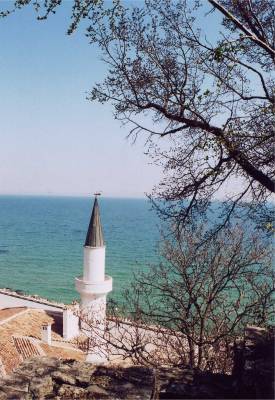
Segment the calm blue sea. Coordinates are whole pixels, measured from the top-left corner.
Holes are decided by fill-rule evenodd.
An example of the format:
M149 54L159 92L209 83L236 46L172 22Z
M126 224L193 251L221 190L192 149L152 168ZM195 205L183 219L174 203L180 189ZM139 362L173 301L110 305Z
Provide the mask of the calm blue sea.
M33 294L37 294L46 298L67 303L79 297L74 288L74 277L82 273L82 265L83 245L90 217L93 200L88 198L62 197L0 196L0 287L7 287ZM126 199L100 198L101 215L106 245L106 272L113 277L114 283L113 294L118 300L122 290L130 280L134 271L145 269L158 260L157 250L159 237L158 219L150 208L149 201L141 199Z

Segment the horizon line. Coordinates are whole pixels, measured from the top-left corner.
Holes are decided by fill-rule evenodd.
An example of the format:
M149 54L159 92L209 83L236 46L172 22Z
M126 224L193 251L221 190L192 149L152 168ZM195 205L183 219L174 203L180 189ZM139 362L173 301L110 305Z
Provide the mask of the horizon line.
M0 193L0 197L46 197L51 198L49 197L56 198L92 198L94 197L94 193L88 194L87 193L83 194L61 194L45 193L39 194L41 193ZM103 199L104 198L116 199L141 200L150 200L146 194L142 195L144 196L131 196L127 195L123 196L123 195L119 196L115 195L105 195L107 196L101 195ZM220 202L233 201L228 199L220 198L213 198L212 202ZM273 197L266 202L270 204L275 204L275 197L274 199ZM249 203L249 201L244 201L244 203Z
M64 194L44 193L0 193L0 198L1 196L14 197L68 197L89 198L93 198L94 194L93 193L89 194L88 193L82 194ZM124 195L126 196L120 195L122 196L114 195L101 195L102 198L109 198L138 199L147 199L147 197L145 194L142 196L134 196Z

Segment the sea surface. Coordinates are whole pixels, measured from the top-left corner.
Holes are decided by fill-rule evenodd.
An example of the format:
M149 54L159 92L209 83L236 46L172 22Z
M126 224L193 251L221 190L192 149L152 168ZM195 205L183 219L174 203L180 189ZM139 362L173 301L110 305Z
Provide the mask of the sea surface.
M62 197L12 196L0 196L0 287L6 287L32 294L36 294L49 299L66 303L79 298L74 288L74 277L82 274L83 264L83 246L94 200L90 198ZM150 265L158 261L159 231L159 220L151 209L149 202L144 199L99 198L101 217L106 245L106 273L113 277L113 297L118 300L136 271L149 269Z

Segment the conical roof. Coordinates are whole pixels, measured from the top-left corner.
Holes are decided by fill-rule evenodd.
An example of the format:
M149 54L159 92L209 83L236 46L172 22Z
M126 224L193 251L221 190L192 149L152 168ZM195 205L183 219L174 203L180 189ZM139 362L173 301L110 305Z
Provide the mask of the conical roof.
M92 213L87 233L85 242L85 246L94 247L100 247L104 246L103 232L100 219L100 215L98 201L96 196L95 198Z

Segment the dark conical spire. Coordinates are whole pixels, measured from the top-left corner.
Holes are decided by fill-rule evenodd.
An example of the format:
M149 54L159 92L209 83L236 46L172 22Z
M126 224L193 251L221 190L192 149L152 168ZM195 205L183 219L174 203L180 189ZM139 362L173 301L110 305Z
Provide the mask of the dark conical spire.
M104 246L103 232L102 229L100 218L99 206L98 204L97 197L95 197L92 213L87 233L85 242L85 246L94 247L100 247Z

